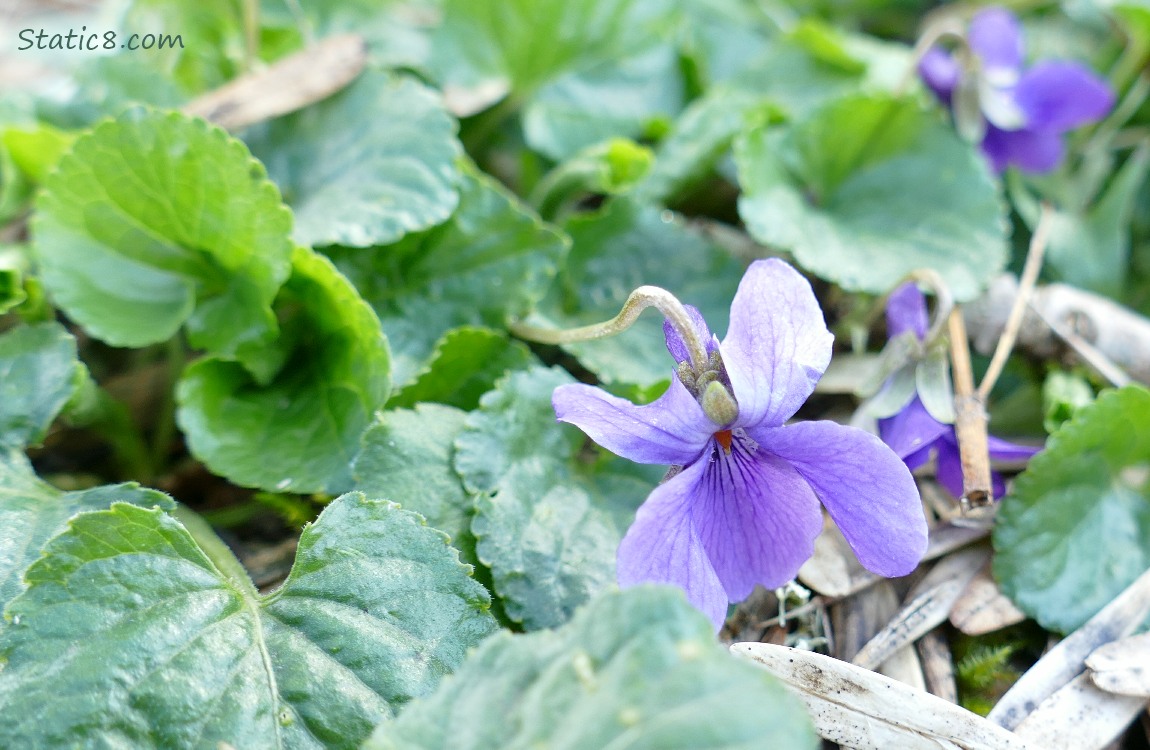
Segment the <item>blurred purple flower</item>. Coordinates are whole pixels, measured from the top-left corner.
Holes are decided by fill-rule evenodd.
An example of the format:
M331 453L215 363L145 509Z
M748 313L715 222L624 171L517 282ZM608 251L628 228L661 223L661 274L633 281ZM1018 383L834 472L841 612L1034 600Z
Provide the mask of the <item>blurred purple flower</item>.
M876 436L826 420L784 424L810 395L830 360L832 339L808 282L786 263L772 259L751 264L733 300L728 334L720 344L694 309L691 317L711 356L706 374L686 372L687 349L676 331L666 327L667 347L681 366L664 396L649 405L638 406L591 386L576 384L557 387L552 400L559 420L575 424L606 449L639 463L671 464L674 468L641 506L617 553L617 573L620 586L668 582L685 590L690 601L721 627L728 603L743 600L757 583L773 589L789 582L813 552L813 543L822 528L821 500L864 566L884 576L899 576L912 572L926 549L927 531L918 491L908 470Z
M880 438L913 470L927 462L933 451L937 451L936 478L956 498L963 495L961 462L954 425L941 422L930 415L916 394L898 414L878 421ZM929 325L925 298L912 281L902 285L891 294L887 307L888 337L893 338L907 331L913 331L921 341ZM988 436L990 459L1004 461L1028 459L1041 449L1017 445L993 436ZM1001 498L1005 493L1005 483L999 472L992 472L994 496Z
M999 174L1012 164L1025 171L1039 173L1051 171L1058 165L1064 154L1063 133L1103 118L1114 105L1114 96L1106 82L1090 69L1076 62L1054 60L1040 61L1028 68L1023 69L1023 41L1018 20L1006 9L991 6L976 14L971 21L967 39L971 51L978 64L976 84L979 108L986 124L981 148ZM927 84L943 102L956 107L955 93L964 83L964 72L958 60L942 48L934 47L925 54L919 65L919 72Z

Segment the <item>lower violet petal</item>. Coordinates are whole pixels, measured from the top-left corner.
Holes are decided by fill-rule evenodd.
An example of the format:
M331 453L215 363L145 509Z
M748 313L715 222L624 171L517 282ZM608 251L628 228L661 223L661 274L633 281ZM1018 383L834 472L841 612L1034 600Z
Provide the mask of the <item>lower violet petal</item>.
M671 584L683 589L690 603L709 617L717 631L725 620L728 598L696 532L691 517L690 507L696 495L705 461L693 465L656 488L638 510L635 520L621 542L617 555L617 581L624 588L646 583Z
M690 471L701 471L696 487L696 495L690 507L695 528L711 562L731 601L739 601L747 597L757 584L776 589L794 578L802 564L813 555L815 539L822 530L822 516L817 498L809 485L798 472L784 461L762 450L737 429L728 453L716 444L710 457L704 456Z
M1057 133L1028 130L1005 131L989 125L982 144L982 151L990 160L995 171L1000 173L1012 164L1027 172L1036 173L1044 173L1053 170L1061 161L1065 150L1061 135Z
M891 448L897 456L905 461L910 469L924 462L925 458L912 465L911 459L930 447L941 438L952 431L954 427L939 422L930 415L916 395L903 410L891 417L878 420L879 434L883 442Z
M951 435L948 439L939 442L936 466L936 479L954 498L961 498L963 494L963 481L960 455L955 437Z
M914 570L927 548L927 526L918 490L908 469L898 457L876 437L866 432L827 421L812 421L759 431L751 436L760 441L760 449L774 453L793 465L811 485L863 565L870 570L886 577L903 576Z

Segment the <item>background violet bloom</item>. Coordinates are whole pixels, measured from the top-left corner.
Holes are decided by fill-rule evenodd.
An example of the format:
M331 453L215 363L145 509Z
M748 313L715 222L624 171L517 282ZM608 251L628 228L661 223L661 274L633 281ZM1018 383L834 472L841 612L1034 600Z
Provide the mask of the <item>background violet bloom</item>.
M933 451L937 451L936 479L955 497L962 497L963 485L960 455L954 426L939 421L930 415L918 397L914 395L903 409L892 417L878 420L879 436L912 470L926 463ZM925 298L912 281L902 285L891 294L887 307L888 337L893 338L907 331L913 331L921 341L929 324ZM990 459L1004 461L1028 459L1041 449L1017 445L990 435L988 441ZM994 497L999 498L1005 494L1005 483L999 472L992 472Z
M825 506L864 566L884 576L901 576L913 571L927 547L927 528L917 488L907 468L876 436L829 421L786 422L810 395L830 360L832 339L809 283L786 263L773 259L754 262L746 273L733 300L728 335L717 344L700 315L691 314L711 357L712 375L673 375L667 393L651 404L640 407L591 386L576 384L557 387L552 401L559 419L577 425L600 445L632 461L681 466L649 495L618 549L617 572L620 586L666 582L684 588L690 601L721 627L728 603L743 600L757 583L773 589L789 582L813 552L813 542L823 527L819 501ZM714 421L700 404L701 393L720 387L737 402L737 412L727 424ZM668 328L667 347L678 362L686 359L686 349L677 332ZM701 388L695 380L715 382Z
M1064 154L1062 133L1104 118L1114 104L1114 96L1105 81L1087 67L1076 62L1054 60L1040 61L1027 69L1023 68L1023 41L1018 20L1004 8L990 7L978 12L971 21L967 40L979 68L977 85L979 108L986 124L981 148L999 174L1012 164L1025 171L1037 173L1048 172L1058 165ZM965 74L956 58L941 48L935 46L920 61L919 71L924 80L940 99L949 105L955 105L954 96Z

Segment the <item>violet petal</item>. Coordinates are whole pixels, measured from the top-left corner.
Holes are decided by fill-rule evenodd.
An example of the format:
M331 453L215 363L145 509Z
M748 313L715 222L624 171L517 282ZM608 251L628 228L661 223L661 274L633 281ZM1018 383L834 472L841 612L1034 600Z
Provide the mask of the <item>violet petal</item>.
M983 153L988 157L995 171L1001 174L1011 163L1023 170L1032 173L1043 173L1051 171L1061 162L1064 152L1064 146L1061 135L1054 132L1025 130L1005 131L990 125L982 143Z
M686 345L679 333L668 321L664 319L663 328L667 349L676 362L690 361L690 355ZM701 313L697 308L691 305L684 305L694 327L703 341L708 354L715 350L718 346Z
M726 617L728 598L697 534L691 519L690 507L696 500L699 478L705 468L705 462L698 462L656 488L638 510L635 519L618 548L616 566L618 584L624 588L645 583L658 583L675 585L684 590L690 603L709 617L717 632Z
M664 395L650 405L638 406L624 399L613 396L598 388L583 384L569 384L560 386L553 391L552 403L559 421L568 422L580 428L597 443L611 452L638 463L663 464L688 464L696 458L717 428L705 415L694 397L689 393L676 376L672 374L670 386Z
M802 564L813 555L815 539L822 530L822 517L817 498L806 480L785 461L764 451L736 433L729 455L717 447L710 459L704 458L688 470L699 476L690 510L697 533L730 601L739 601L747 597L757 584L776 589L794 578Z
M1106 81L1080 63L1069 61L1045 61L1034 64L1021 76L1014 95L1015 101L1027 117L1026 130L1060 133L1100 120L1108 114L1114 104L1114 95Z
M953 427L937 421L927 412L917 395L902 411L892 417L878 420L879 434L883 442L901 459L905 460L924 449L928 449L943 437L953 431Z
M936 479L954 498L961 498L963 494L963 481L961 459L956 439L952 434L949 439L939 441L936 468Z
M971 21L968 33L968 44L982 62L984 71L993 77L1015 75L1022 68L1024 49L1021 28L1017 18L1011 13L1002 7L988 7L975 14ZM996 83L1008 83L1005 81L996 81Z
M919 73L925 83L942 102L949 104L953 92L959 81L961 73L958 63L950 53L940 47L933 47L923 55L919 63L918 68Z
M1027 460L1039 452L1042 448L1016 444L989 434L988 439L989 454L991 459L1001 461L1010 461Z
M732 304L729 330L720 347L740 413L737 425L747 427L780 425L793 415L811 394L830 361L833 337L826 327L820 307L808 282L792 267L778 258L753 262L743 277Z
M760 441L760 450L767 450L790 462L810 484L864 567L883 576L894 577L908 574L918 565L927 547L927 525L917 487L908 469L898 457L874 435L829 421L808 421L777 428L759 430L751 436Z
M928 329L929 321L925 297L914 282L906 282L894 290L889 296L886 307L886 314L888 338L894 338L907 331L912 331L921 340L925 338Z

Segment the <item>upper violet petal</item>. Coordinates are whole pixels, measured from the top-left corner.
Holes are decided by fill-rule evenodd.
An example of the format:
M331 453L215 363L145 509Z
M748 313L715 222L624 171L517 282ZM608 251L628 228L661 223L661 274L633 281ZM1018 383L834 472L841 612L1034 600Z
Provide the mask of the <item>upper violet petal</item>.
M1023 64L1024 47L1020 24L1014 15L1003 7L988 7L975 14L971 21L968 33L968 44L982 62L984 71L994 79L1001 77L1016 77ZM996 85L1009 84L1008 80L993 80Z
M728 453L716 447L710 459L703 458L689 470L699 472L696 495L691 505L691 513L697 533L730 601L739 601L747 597L757 584L776 589L794 578L802 564L813 555L815 539L822 529L822 517L818 501L810 486L798 472L783 460L760 449L737 431Z
M1038 131L1028 130L1006 131L989 125L982 144L983 153L990 159L994 171L1001 173L1012 163L1028 173L1045 173L1054 169L1061 162L1064 152L1064 146L1061 134L1051 131Z
M728 598L697 534L691 519L690 506L695 500L699 480L706 462L699 462L657 487L637 511L635 520L621 542L617 552L616 571L619 585L624 588L645 583L658 583L675 585L684 590L690 603L708 616L718 632L726 616Z
M906 575L916 568L927 548L927 526L918 490L909 470L897 456L874 435L829 421L810 421L769 429L760 429L751 436L760 442L760 450L767 450L790 462L810 484L865 568L884 576L891 577Z
M1100 120L1107 115L1114 105L1115 97L1107 82L1087 67L1073 61L1043 61L1034 65L1023 74L1014 93L1015 102L1026 116L1026 130L1054 133L1061 133Z
M698 403L676 376L672 374L670 387L657 401L640 407L624 399L613 396L598 388L583 384L569 384L560 386L553 391L552 403L559 421L568 422L580 428L597 443L611 452L638 463L663 464L688 464L698 456L716 429L715 425L706 417Z
M919 340L923 340L927 333L929 322L925 297L914 282L906 282L898 287L890 294L886 307L887 330L888 338L894 338L907 331L912 331Z
M953 431L953 426L936 421L927 411L916 395L904 409L894 416L878 420L879 434L882 440L901 459L909 463L908 459L933 445L941 438Z
M1016 461L1027 460L1043 449L1042 448L1016 444L991 435L987 438L990 459L1001 461Z
M952 94L960 79L961 75L960 67L953 56L941 47L932 47L923 56L918 65L919 74L927 85L942 102L949 104Z
M679 333L669 321L664 320L663 327L667 349L676 362L690 361L690 355L687 347ZM703 342L708 354L715 350L718 345L710 331L700 311L692 305L684 305L693 326Z
M833 337L825 325L822 312L809 283L793 267L778 259L754 261L743 277L732 304L729 331L719 347L740 411L737 426L779 426L793 415L811 394L830 361Z

